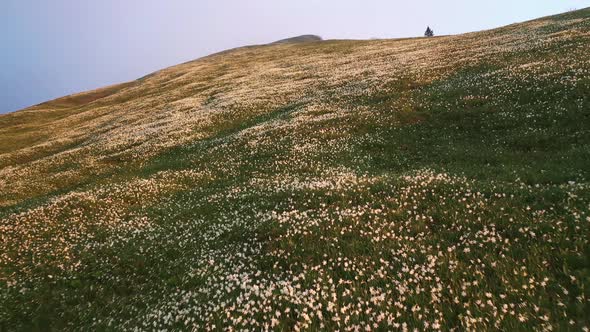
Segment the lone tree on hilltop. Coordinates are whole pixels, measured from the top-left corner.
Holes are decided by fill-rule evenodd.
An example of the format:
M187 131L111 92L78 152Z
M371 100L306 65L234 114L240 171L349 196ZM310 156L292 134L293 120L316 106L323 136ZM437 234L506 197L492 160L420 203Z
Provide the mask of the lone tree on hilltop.
M434 31L428 26L425 32L424 36L427 37L433 37L434 35Z

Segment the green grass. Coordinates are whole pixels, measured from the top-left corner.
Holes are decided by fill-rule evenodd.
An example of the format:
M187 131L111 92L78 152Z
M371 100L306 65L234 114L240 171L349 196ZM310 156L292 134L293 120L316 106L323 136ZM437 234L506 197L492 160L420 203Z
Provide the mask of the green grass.
M141 87L166 74L159 72L139 80L137 90L107 96L114 106L157 96L170 100L162 112L184 96L173 95L185 90L202 97L204 107L220 108L211 114L203 138L170 146L144 159L129 157L137 146L127 147L130 154L101 155L105 150L91 150L113 166L98 174L84 173L56 184L56 190L22 192L23 198L0 208L0 330L189 330L260 329L317 331L356 328L387 331L408 328L443 330L579 330L590 326L590 189L590 86L586 36L508 51L484 53L477 61L466 61L450 69L428 69L432 78L410 68L376 83L383 62L378 58L352 78L325 82L289 96L264 95L226 113L218 105L249 86L233 88L222 77L235 74L253 55L264 64L276 60L278 70L313 69L296 74L313 81L325 76L304 57L325 56L329 64L354 53L361 59L394 46L380 42L337 41L239 50L218 56L230 62L206 58L220 72L196 87L186 87L184 66L164 79L160 89ZM43 138L38 131L22 132L11 125L1 134L25 147ZM49 174L84 169L84 161L63 158L43 170ZM588 10L553 17L557 21L583 19L569 30L588 29ZM47 113L47 117L86 112L94 120L93 106L78 105L62 113ZM515 69L530 63L541 63L535 71ZM556 24L539 30L547 34L563 28ZM292 52L301 52L301 57L282 59ZM28 124L26 115L18 115L21 126ZM28 158L14 164L30 167ZM49 149L38 158L56 153ZM86 138L75 144L91 144Z

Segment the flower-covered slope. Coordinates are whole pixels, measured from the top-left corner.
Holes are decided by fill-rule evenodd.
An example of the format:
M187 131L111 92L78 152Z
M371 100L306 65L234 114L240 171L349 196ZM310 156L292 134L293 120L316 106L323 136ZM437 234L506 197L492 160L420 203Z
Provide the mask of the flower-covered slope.
M398 40L332 41L247 47L224 52L156 72L132 82L66 97L0 117L0 330L312 330L550 330L590 328L590 10L583 10L486 31L455 36Z

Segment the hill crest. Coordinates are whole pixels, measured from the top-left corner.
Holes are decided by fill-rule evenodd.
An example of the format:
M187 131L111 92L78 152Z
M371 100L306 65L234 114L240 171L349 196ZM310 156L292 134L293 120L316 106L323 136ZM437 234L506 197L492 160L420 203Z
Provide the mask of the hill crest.
M288 44L297 43L315 42L324 40L319 36L315 35L301 35L299 36L283 39L270 43L270 45L277 44L283 44L290 43Z

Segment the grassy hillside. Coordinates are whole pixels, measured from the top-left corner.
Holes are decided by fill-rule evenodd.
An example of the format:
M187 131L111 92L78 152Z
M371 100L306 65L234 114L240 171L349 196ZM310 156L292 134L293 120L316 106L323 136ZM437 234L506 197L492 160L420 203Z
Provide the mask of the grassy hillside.
M395 330L580 330L590 323L590 9L487 31L454 36L400 40L336 41L270 45L237 49L159 71L136 81L67 97L0 117L0 330L228 330Z
M317 41L322 41L322 38L318 36L314 35L302 35L300 36L295 37L279 40L278 41L271 43L273 44L294 43L310 42Z

